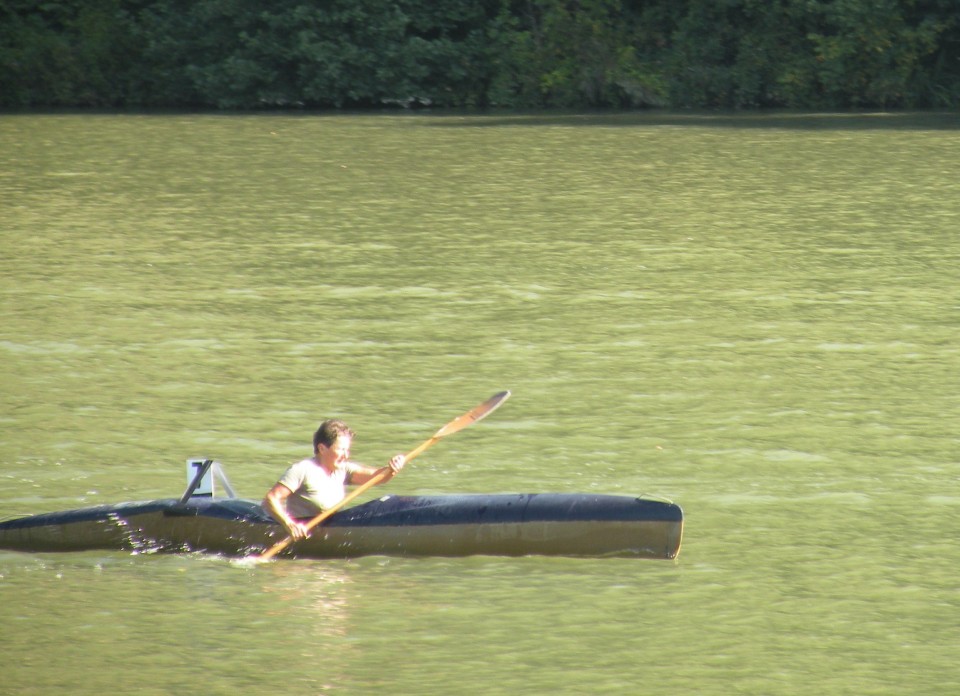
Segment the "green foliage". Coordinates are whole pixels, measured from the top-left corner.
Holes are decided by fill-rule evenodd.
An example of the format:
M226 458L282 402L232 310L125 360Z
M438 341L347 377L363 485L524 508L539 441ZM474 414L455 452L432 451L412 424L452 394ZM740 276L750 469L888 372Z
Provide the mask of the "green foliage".
M201 0L0 0L0 107L71 106L179 106L241 109L306 107L363 108L398 106L557 108L666 106L704 108L960 107L960 17L955 0L392 0Z
M152 13L153 23L146 33L151 37L178 37L181 47L178 53L190 60L179 65L182 77L202 102L222 108L286 107L295 106L365 107L409 103L469 104L476 101L476 85L484 84L487 60L484 53L482 5L455 3L399 3L382 0L334 0L312 3L295 0L277 0L267 5L254 0L200 0L176 11ZM154 39L150 53L156 61L173 52Z
M654 69L644 63L636 46L637 15L618 0L584 0L572 3L564 0L533 0L512 5L507 2L493 24L490 34L497 58L492 102L503 105L526 107L610 107L662 105L663 81Z
M21 107L39 104L59 106L104 106L122 103L125 82L129 77L127 66L136 49L129 37L129 25L121 7L121 0L90 0L86 2L4 2L0 7L0 105Z
M912 105L921 100L916 88L923 60L936 49L938 33L944 28L944 22L925 18L912 26L907 23L904 3L893 0L875 0L870 6L848 0L843 2L824 3L819 7L820 25L808 35L815 59L822 66L816 75L825 103L855 106L870 105L891 106Z

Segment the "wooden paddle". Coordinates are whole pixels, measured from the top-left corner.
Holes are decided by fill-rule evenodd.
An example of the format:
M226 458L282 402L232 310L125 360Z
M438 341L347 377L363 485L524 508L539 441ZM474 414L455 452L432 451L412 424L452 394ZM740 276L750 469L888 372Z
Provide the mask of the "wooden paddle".
M455 433L482 419L491 413L503 403L510 395L510 391L504 391L496 394L486 401L448 423L439 430L429 439L404 456L406 463L410 461L442 438ZM308 531L320 524L348 503L371 487L381 482L387 475L387 471L382 471L344 497L340 502L311 519L306 525ZM258 560L269 560L285 549L295 540L288 536L281 541L277 543L260 556Z

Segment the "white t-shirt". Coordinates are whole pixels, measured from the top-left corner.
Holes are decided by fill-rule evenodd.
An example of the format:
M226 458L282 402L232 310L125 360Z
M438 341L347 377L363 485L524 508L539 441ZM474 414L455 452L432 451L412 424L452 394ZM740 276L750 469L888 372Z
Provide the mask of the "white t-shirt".
M305 459L290 466L280 478L279 483L290 489L292 494L286 498L286 508L291 517L300 519L313 517L340 502L345 495L345 485L349 478L349 473L360 470L358 466L348 461L342 469L337 469L331 474L311 459Z

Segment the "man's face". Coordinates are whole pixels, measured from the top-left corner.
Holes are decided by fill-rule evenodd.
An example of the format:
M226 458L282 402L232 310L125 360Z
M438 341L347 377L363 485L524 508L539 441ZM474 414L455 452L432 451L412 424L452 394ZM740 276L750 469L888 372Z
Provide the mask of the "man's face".
M321 443L318 447L318 451L322 463L332 468L336 468L340 467L349 460L352 438L348 435L341 434L329 448Z

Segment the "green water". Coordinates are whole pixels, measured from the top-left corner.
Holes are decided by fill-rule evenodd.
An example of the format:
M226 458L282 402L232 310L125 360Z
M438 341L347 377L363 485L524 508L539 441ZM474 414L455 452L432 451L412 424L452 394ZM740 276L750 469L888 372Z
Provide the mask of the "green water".
M198 556L0 553L0 693L783 694L939 694L959 692L960 526L960 403L960 119L955 114L738 116L0 116L0 516L181 494L189 456L216 457L242 496L259 499L288 463L305 455L318 420L341 415L358 431L353 454L371 464L414 448L443 424L503 388L514 396L492 417L434 446L388 486L396 493L589 491L671 498L686 510L685 542L677 562L526 558L396 559L278 562L250 569Z

